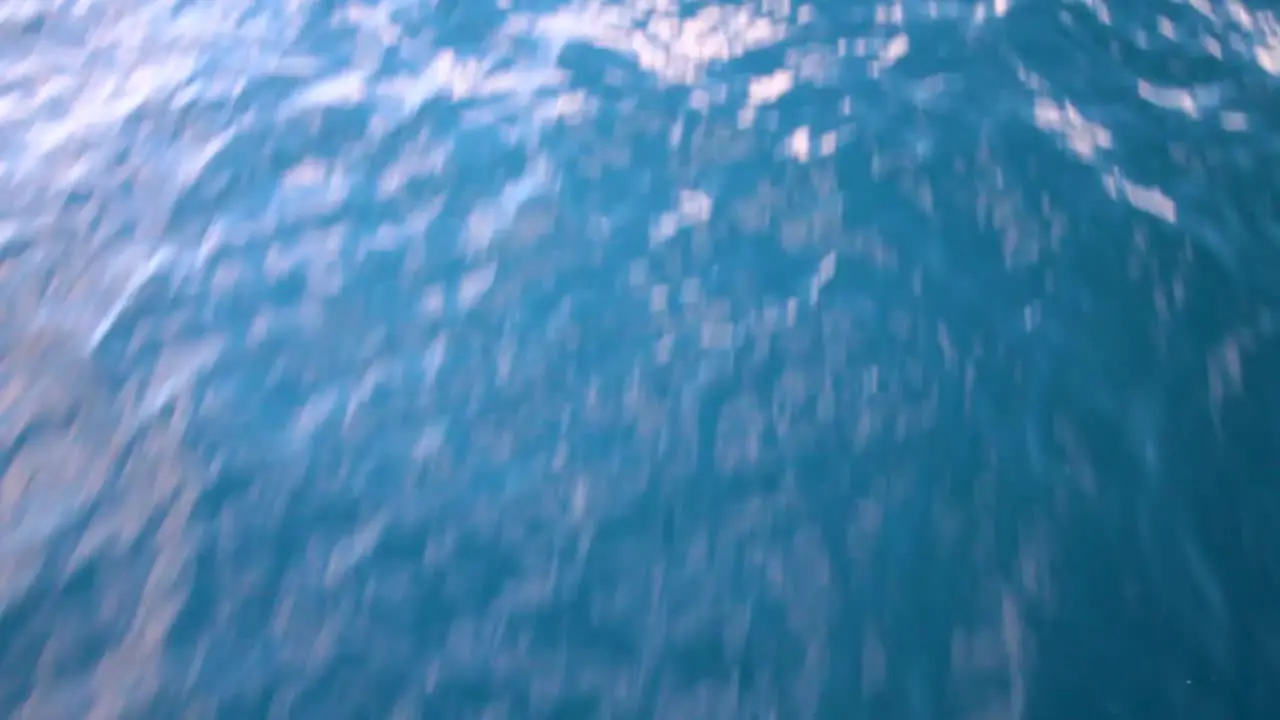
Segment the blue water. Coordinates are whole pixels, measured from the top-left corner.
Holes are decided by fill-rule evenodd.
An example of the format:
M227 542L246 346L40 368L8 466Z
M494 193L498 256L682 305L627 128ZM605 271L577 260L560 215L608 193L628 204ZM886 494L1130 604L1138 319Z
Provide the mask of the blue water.
M1259 0L964 1L406 0L339 1L9 0L0 1L0 718L505 718L1232 719L1280 717L1280 372L1280 12Z

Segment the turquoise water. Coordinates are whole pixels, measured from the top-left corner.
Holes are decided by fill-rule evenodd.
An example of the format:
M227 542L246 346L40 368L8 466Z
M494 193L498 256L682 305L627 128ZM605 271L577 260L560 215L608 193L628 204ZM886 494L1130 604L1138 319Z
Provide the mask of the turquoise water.
M1273 539L1280 512L1280 175L1280 11L1249 1L744 2L521 0L220 3L84 0L0 3L0 716L22 718L1048 718L1235 719L1280 717L1280 556Z

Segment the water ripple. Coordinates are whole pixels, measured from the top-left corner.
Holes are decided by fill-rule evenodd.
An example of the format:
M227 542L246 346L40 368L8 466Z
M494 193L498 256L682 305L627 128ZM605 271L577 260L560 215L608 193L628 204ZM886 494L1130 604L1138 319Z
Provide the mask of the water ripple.
M1023 0L852 3L547 0L222 3L80 1L0 4L0 715L19 717L1135 717L1273 717L1278 617L1259 601L1280 574L1267 534L1280 502L1268 478L1278 459L1275 320L1280 252L1276 182L1280 24L1275 11L1241 0L1040 3Z

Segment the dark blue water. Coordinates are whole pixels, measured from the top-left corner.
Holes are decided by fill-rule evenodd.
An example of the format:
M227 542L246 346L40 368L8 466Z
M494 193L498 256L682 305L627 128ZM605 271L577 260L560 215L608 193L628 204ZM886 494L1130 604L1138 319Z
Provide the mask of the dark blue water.
M54 1L0 1L0 718L498 718L1239 719L1280 717L1280 337L1280 12L1260 0L719 3L686 0Z

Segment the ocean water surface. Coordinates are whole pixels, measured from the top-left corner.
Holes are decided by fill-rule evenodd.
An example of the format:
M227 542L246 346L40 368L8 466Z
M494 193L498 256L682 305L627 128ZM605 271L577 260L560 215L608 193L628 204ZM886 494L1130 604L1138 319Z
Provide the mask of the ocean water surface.
M1231 719L1280 717L1280 169L1280 9L1261 0L739 0L0 0L0 718L328 718Z

